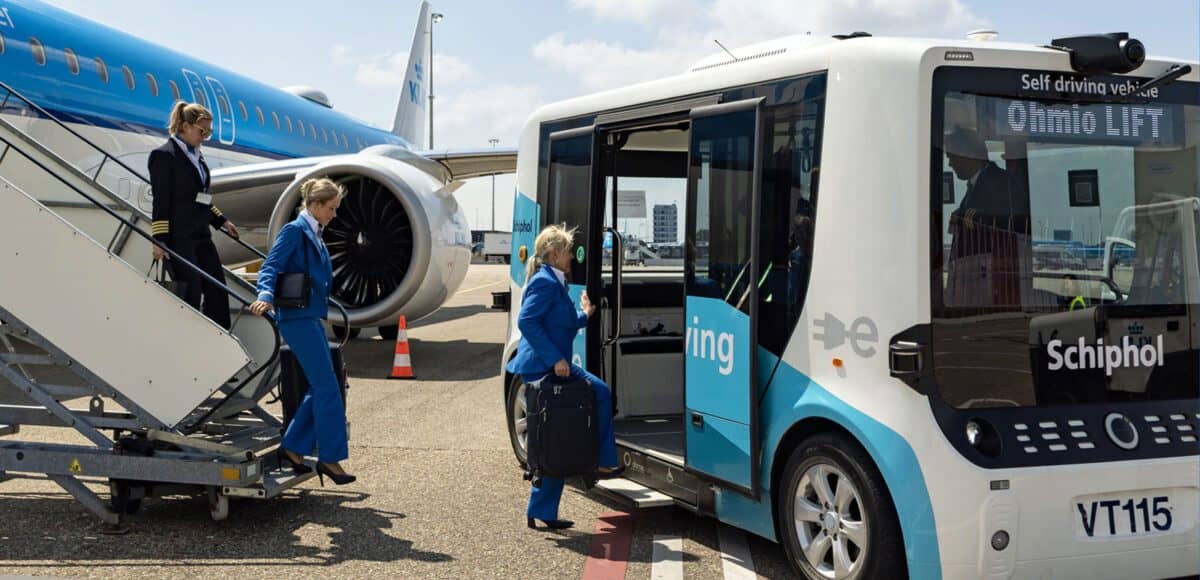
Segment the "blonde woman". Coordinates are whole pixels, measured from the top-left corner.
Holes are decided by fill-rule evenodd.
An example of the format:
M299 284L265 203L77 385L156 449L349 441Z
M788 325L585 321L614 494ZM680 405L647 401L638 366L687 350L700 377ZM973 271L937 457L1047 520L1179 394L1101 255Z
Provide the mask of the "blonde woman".
M213 115L203 106L179 101L171 109L168 128L170 134L166 143L150 152L148 166L153 195L152 220L152 234L157 243L152 249L154 260L164 260L170 257L163 248L168 248L216 280L223 281L222 265L211 236L210 227L221 228L237 238L237 228L211 203L209 171L199 147L212 133ZM184 266L172 266L168 259L166 266L175 280L185 284L183 299L222 327L230 328L229 297L223 288L203 280L195 271Z
M274 311L280 333L299 361L310 387L285 433L278 452L281 464L290 463L295 474L311 472L302 458L313 453L315 446L319 455L316 468L323 484L326 475L340 486L356 481L338 463L348 457L348 448L345 409L322 321L327 312L327 301L332 280L331 260L322 238L323 229L335 218L344 193L343 187L328 178L306 180L301 187L303 209L298 217L281 229L258 275L258 300L251 304L250 310L255 316ZM277 282L284 273L306 273L311 280L307 305L302 308L273 307Z
M570 269L575 229L567 229L565 225L550 225L543 229L535 239L533 255L527 261L527 281L522 297L522 304L518 319L518 327L522 334L516 357L507 365L507 371L520 375L525 384L541 380L552 372L559 377L573 376L587 380L595 391L600 442L598 478L614 477L622 471L617 464L610 388L602 380L570 362L573 338L595 312L595 307L584 292L578 309L567 294L566 272ZM564 481L560 478L543 476L532 490L527 510L527 526L536 529L535 520L541 520L548 529L570 528L574 522L557 517Z

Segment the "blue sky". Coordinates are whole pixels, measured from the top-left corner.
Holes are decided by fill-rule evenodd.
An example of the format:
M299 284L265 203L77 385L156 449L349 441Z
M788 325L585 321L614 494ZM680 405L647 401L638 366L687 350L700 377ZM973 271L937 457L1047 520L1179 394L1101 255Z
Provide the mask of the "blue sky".
M1144 42L1151 54L1200 61L1200 2L1194 0L802 0L525 0L515 2L444 0L432 2L433 10L446 16L434 29L435 146L442 147L487 147L489 138L499 138L501 146L513 146L526 116L540 104L683 71L689 64L715 51L714 38L731 47L796 33L824 34L863 30L879 35L958 37L975 27L999 30L1001 40L1044 43L1057 36L1126 30ZM325 91L338 109L379 126L390 126L419 7L419 0L364 0L341 3L306 0L211 0L201 3L173 0L51 0L55 4L89 18L275 85L312 85ZM491 179L465 185L458 193L473 227L489 227ZM513 178L496 178L496 222L504 228L510 221Z

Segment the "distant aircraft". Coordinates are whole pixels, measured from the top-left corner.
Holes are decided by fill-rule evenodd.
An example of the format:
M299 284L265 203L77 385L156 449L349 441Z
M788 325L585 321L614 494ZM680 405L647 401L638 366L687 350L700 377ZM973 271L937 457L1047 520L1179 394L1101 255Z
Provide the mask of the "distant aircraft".
M276 88L35 0L1 0L0 5L0 80L145 176L148 152L163 142L168 111L177 99L203 104L214 113L213 135L203 150L213 173L214 202L241 228L244 239L265 251L275 232L294 216L299 202L299 183L313 175L329 175L344 184L350 192L325 235L335 265L335 297L348 306L353 327L379 326L386 336L402 313L411 320L433 312L460 287L471 257L468 220L452 195L463 179L515 171L516 150L428 151L420 148L425 139L429 4L422 1L404 82L390 133L336 111L324 92L308 87ZM53 151L64 136L50 121L31 121L27 129ZM217 240L225 264L241 265L256 258L230 242ZM0 111L5 116L23 115L24 104L10 98ZM136 203L149 212L151 193L139 190Z

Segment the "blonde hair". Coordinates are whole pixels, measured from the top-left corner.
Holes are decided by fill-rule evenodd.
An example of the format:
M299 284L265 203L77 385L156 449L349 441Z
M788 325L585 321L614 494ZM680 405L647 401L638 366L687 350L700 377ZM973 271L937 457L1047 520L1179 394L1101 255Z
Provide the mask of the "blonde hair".
M567 228L566 224L553 224L545 227L535 239L533 255L528 258L526 264L526 280L532 277L548 259L550 253L555 250L569 250L574 243L574 238L578 228Z
M169 117L168 130L170 134L178 134L183 128L183 123L192 124L196 124L205 119L213 119L212 113L202 105L193 103L190 104L182 100L176 102L173 106Z
M302 183L300 190L302 201L302 206L306 208L316 203L325 203L345 195L345 191L344 187L326 176L319 178L311 178Z

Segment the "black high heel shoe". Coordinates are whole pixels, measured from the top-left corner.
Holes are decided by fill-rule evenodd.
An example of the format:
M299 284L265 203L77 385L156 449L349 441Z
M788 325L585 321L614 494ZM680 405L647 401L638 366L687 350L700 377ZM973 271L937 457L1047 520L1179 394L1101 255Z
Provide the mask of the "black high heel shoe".
M564 519L556 519L552 520L541 520L544 526L548 529L556 530L569 528L573 527L574 523L573 521ZM527 524L529 528L536 529L537 527L535 523L536 518L532 517L527 517Z
M316 468L322 488L324 486L324 476L328 475L337 486L345 485L356 481L356 476L346 473L336 474L326 466L326 464L318 462Z
M289 464L293 473L300 475L312 472L312 469L302 462L297 462L292 459L288 451L281 447L277 449L276 454L280 468L282 468L285 462Z

